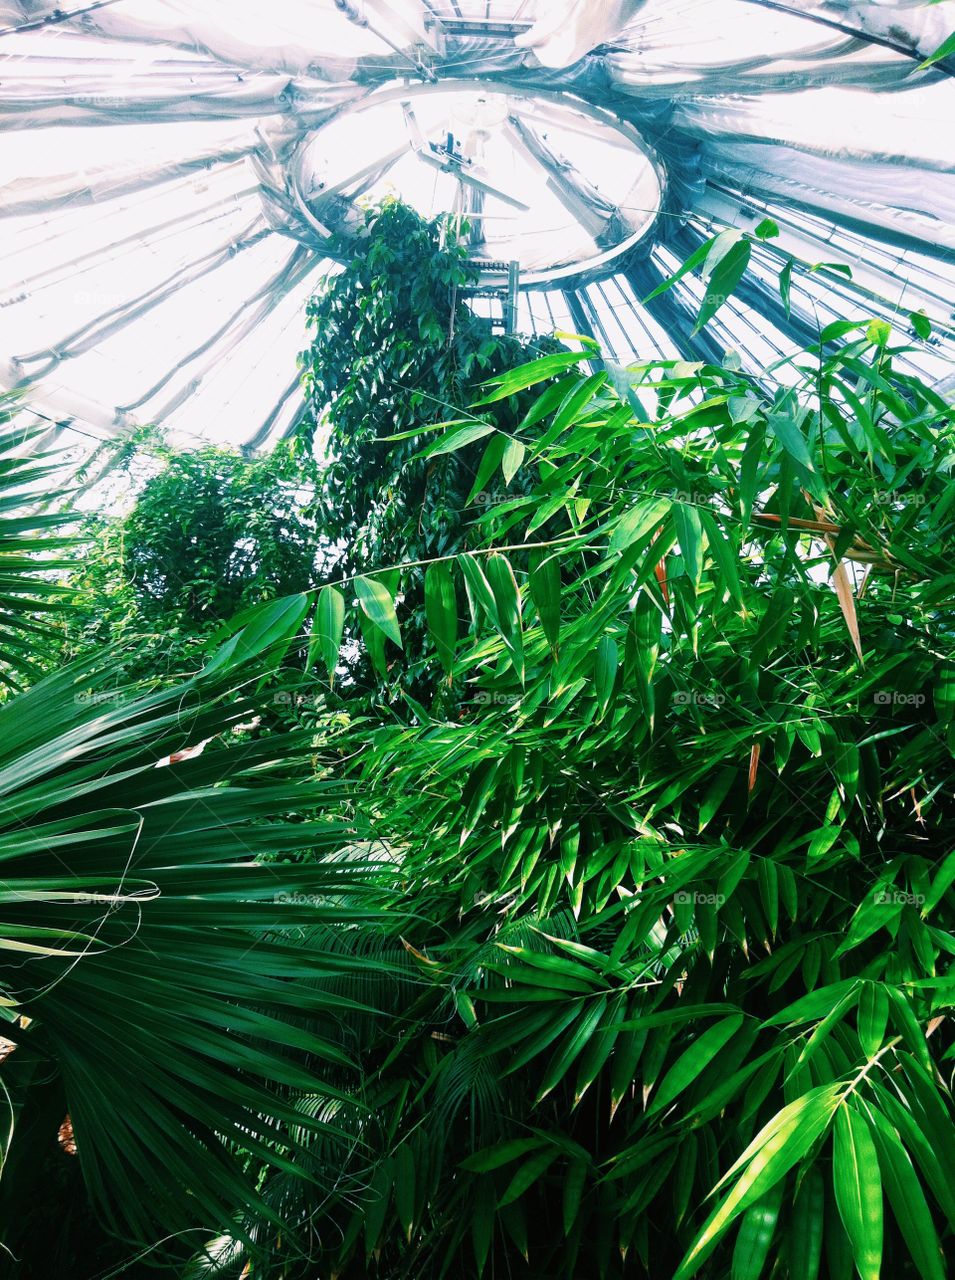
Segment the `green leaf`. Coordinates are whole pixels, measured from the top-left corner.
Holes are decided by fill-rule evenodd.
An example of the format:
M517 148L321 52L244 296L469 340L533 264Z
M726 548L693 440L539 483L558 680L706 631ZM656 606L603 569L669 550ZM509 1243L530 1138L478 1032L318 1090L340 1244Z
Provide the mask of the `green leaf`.
M472 1215L472 1240L478 1277L483 1274L493 1235L493 1231L496 1214L496 1198L492 1178L483 1177L478 1181L474 1211Z
M345 611L345 600L341 593L333 586L326 586L319 594L312 630L308 656L309 666L313 665L316 655L321 654L329 679L329 684L333 685L343 634Z
M711 274L695 325L692 331L694 335L699 333L730 297L735 290L747 268L751 254L751 244L747 241L740 241L732 245Z
M303 593L269 602L258 607L244 627L233 637L218 649L203 669L202 676L206 678L238 667L267 654L273 667L279 663L296 635L308 611L310 599Z
M505 556L495 553L486 559L485 574L493 595L495 607L494 623L507 648L519 680L524 681L523 631L521 617L521 599L515 576L509 562Z
M717 521L709 511L698 511L698 515L701 523L701 527L719 572L719 578L725 595L733 599L739 604L743 605L743 592L738 570L739 552L729 537L723 531Z
M946 724L955 720L955 662L944 660L939 663L936 681L933 690L934 705L939 719Z
M885 991L880 983L865 981L862 985L857 1016L858 1035L862 1049L868 1058L872 1058L882 1047L889 1014L889 1001Z
M561 585L559 559L555 554L537 550L531 557L531 565L528 584L531 597L537 611L541 626L550 648L556 651L559 642Z
M388 670L388 663L385 651L385 635L369 618L364 611L359 611L358 618L360 631L370 660L376 673L383 678L387 678Z
M505 1165L535 1149L545 1145L545 1140L540 1137L529 1137L502 1142L474 1154L460 1162L460 1167L465 1170L481 1173L490 1172Z
M586 352L560 352L529 362L488 381L485 385L497 388L478 403L482 405L495 402L549 379L555 375L579 364L589 358Z
M739 1030L743 1022L743 1015L734 1015L719 1021L697 1036L691 1046L683 1053L660 1083L646 1115L650 1116L670 1105L677 1097L697 1079L702 1071Z
M866 1114L872 1139L878 1155L879 1167L888 1200L921 1280L946 1280L942 1253L932 1216L911 1160L904 1148L897 1132L882 1113L871 1107L866 1107Z
M765 1026L796 1025L824 1018L849 994L858 986L858 979L846 979L811 992L793 1002L767 1020Z
M503 453L501 465L505 486L509 486L511 481L523 463L526 451L525 445L518 440L512 438L507 440Z
M694 588L698 588L701 579L703 565L702 542L702 528L700 516L695 507L681 502L674 502L672 508L677 537L687 576Z
M778 224L773 219L765 218L756 226L753 233L757 239L763 240L778 237L780 232Z
M662 499L653 499L646 501L642 501L630 508L617 520L610 539L609 546L611 551L621 551L642 539L645 535L653 530L666 518L674 504Z
M465 505L470 505L483 494L485 487L500 465L508 443L508 437L497 432L487 444L476 472L474 481L465 501Z
M735 1184L719 1206L710 1216L682 1261L672 1280L689 1280L710 1254L735 1218L769 1191L808 1151L828 1128L839 1101L839 1084L818 1087L788 1105L765 1126L718 1185L718 1189L729 1179L737 1175Z
M785 1180L781 1180L747 1210L742 1220L733 1253L731 1267L731 1280L759 1280L767 1259L781 1208Z
M930 321L924 311L920 310L921 311L909 313L909 317L916 335L923 340L927 339L931 336L932 330L932 326Z
M702 266L716 241L715 237L697 248L685 261L676 273L666 279L642 300L644 305L668 290L684 276Z
M792 275L795 259L790 257L779 273L779 291L785 309L785 313L788 318L791 314L791 295Z
M385 1160L376 1169L369 1188L370 1196L364 1211L365 1253L369 1256L376 1247L381 1234L391 1197L394 1175L392 1160Z
M607 1006L607 997L599 997L588 1007L584 1007L571 1033L555 1054L544 1075L536 1098L537 1104L560 1083L571 1066L590 1041L600 1024Z
M519 1199L546 1171L560 1155L559 1148L551 1147L531 1156L515 1173L498 1203L499 1210Z
M458 626L457 605L451 567L447 561L437 561L428 566L425 575L425 609L428 628L435 645L439 660L446 673L450 674L453 670Z
M891 326L885 321L877 318L871 320L867 327L866 334L869 341L881 347L886 345L890 340L892 331Z
M610 636L603 636L598 643L595 667L595 690L599 715L603 717L613 693L619 662L618 646Z
M370 622L389 639L400 648L402 644L400 630L391 594L382 582L375 578L359 577L355 579L355 587L361 609Z
M588 1163L582 1159L570 1160L563 1182L563 1224L565 1236L569 1236L578 1218L582 1197L588 1174Z
M416 1161L409 1142L405 1141L398 1149L395 1158L394 1193L397 1216L406 1238L410 1243L414 1221L415 1187Z
M421 452L420 457L433 457L454 452L490 434L496 430L493 425L481 422L472 422L440 438Z
M842 275L848 279L852 279L852 270L850 266L844 263L820 262L811 265L809 269L810 273L815 273L821 271L826 271ZM826 328L834 329L836 325L847 325L851 328L858 327L860 322L832 322L834 323Z
M794 1201L788 1243L791 1275L802 1280L817 1280L821 1261L825 1220L825 1188L822 1173L813 1165L805 1173Z
M864 1118L848 1104L842 1103L836 1114L833 1143L833 1187L838 1210L849 1241L860 1280L879 1280L882 1260L883 1226L882 1188L876 1149Z
M932 54L918 65L915 70L920 71L934 65L938 62L955 55L955 32L952 32L936 49Z
M901 1034L906 1046L930 1077L934 1069L924 1031L911 1006L907 992L892 986L885 986L884 989L889 999L891 1017Z
M804 436L790 414L784 413L774 413L769 415L768 422L781 446L792 459L811 473L814 469L813 464Z

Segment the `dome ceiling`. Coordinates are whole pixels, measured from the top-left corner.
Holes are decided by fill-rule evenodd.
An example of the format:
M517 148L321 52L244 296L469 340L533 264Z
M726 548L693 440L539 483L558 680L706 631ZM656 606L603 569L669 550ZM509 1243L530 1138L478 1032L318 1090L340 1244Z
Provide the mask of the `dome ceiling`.
M880 314L908 332L910 312L924 311L934 326L928 340L912 333L911 367L938 381L951 372L955 180L949 134L955 108L954 66L919 64L945 37L952 5L770 3L762 0L287 0L279 7L239 0L107 0L63 9L42 0L0 0L0 221L0 385L21 388L26 403L49 420L51 437L102 439L154 421L185 437L258 444L291 428L301 408L295 357L305 344L304 302L332 262L332 233L349 236L364 203L394 191L425 213L459 213L469 218L471 251L491 295L514 260L521 271L520 329L534 334L560 328L595 334L611 361L663 355L718 359L731 350L756 372L807 340L834 316ZM744 286L702 335L692 336L696 302L692 277L651 303L646 296L705 237L728 225L750 229L766 215L778 222L781 236L757 248ZM778 273L791 255L797 260L789 309L779 300Z

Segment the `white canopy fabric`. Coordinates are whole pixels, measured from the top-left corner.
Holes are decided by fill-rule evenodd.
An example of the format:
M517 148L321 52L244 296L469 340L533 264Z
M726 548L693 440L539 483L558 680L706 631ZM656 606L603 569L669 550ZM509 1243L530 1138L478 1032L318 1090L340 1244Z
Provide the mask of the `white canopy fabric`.
M66 424L88 442L158 422L180 436L255 446L292 429L302 410L295 358L305 345L304 302L334 263L331 234L352 225L361 201L396 191L427 215L459 209L478 218L471 245L493 287L512 258L522 265L521 329L534 334L560 328L596 334L611 360L679 353L718 359L730 348L754 371L837 315L882 314L913 337L909 365L938 380L951 374L955 230L955 64L920 65L955 29L955 0L935 3L774 0L286 0L278 7L240 0L0 0L0 386L17 389L60 437ZM641 301L702 237L730 224L750 229L765 215L777 221L781 234L754 258L752 277L702 336L691 337L696 301L689 277L652 304ZM775 277L791 253L797 260L789 315L781 305ZM921 309L934 325L929 339L917 337L908 315ZM853 277L808 270L819 262L847 265Z

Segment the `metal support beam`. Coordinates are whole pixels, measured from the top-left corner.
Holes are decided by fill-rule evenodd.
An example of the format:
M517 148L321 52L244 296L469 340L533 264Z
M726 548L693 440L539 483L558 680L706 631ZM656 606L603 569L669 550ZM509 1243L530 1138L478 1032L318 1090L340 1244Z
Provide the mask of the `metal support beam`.
M507 293L504 309L504 327L506 335L513 335L517 332L520 266L518 261L514 260L509 263Z
M637 298L668 335L686 359L703 361L721 366L725 351L709 332L704 330L694 336L692 332L696 318L692 311L670 290L649 301L643 301L665 278L648 258L632 263L625 273Z

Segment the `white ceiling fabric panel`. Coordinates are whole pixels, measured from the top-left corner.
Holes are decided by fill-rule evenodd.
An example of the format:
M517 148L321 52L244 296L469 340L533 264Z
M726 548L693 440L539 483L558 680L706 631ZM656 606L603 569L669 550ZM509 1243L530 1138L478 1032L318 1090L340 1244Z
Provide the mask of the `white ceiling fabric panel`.
M643 6L645 0L550 0L543 14L528 31L515 37L515 44L534 53L542 65L557 68L571 65L599 45L617 38L631 19Z
M927 299L935 331L908 359L934 376L951 354L950 267L955 248L954 66L918 67L954 27L955 0L932 5L811 0L288 0L271 7L252 0L0 0L0 385L19 387L34 410L96 439L157 421L178 437L262 443L289 428L302 408L295 359L306 343L303 304L359 222L363 203L397 192L427 216L462 211L474 219L469 243L488 295L475 304L494 314L510 261L518 262L525 292L517 311L535 335L554 327L592 329L616 359L678 351L719 360L726 345L744 348L747 369L808 332L812 314L865 304L907 326L906 299ZM771 287L774 247L706 332L691 338L695 301L692 282L645 306L644 299L702 224L718 228L720 212L751 229L756 209L778 219L806 271L789 324ZM826 287L807 264L828 259L838 241L837 259L857 268L858 284Z
M869 0L861 4L852 0L828 0L824 4L813 0L788 0L789 5L795 10L841 22L859 31L908 45L921 56L926 57L933 53L951 33L955 24L952 0L945 0L941 3L928 3L924 0Z

